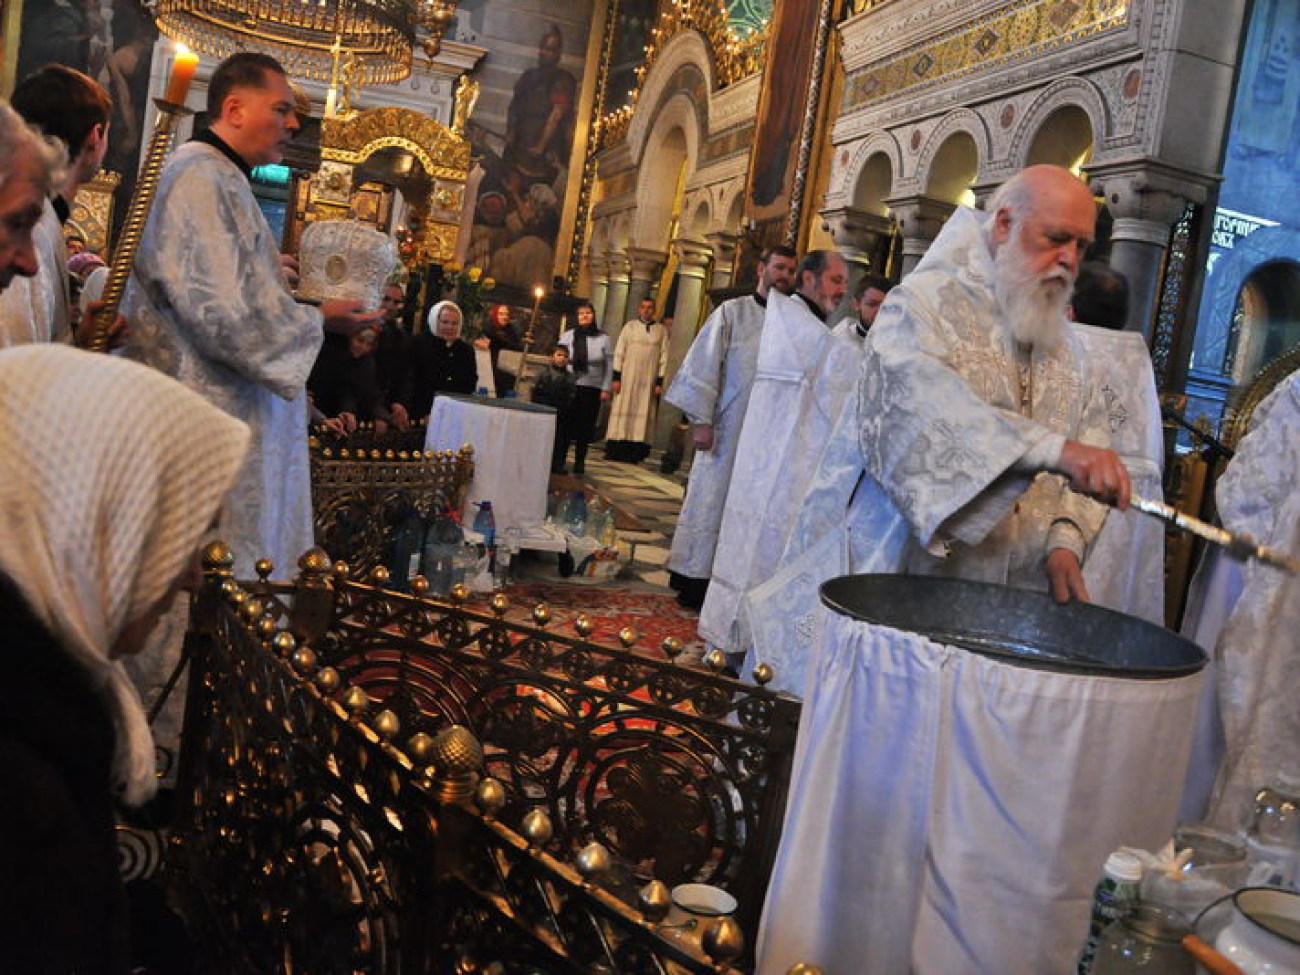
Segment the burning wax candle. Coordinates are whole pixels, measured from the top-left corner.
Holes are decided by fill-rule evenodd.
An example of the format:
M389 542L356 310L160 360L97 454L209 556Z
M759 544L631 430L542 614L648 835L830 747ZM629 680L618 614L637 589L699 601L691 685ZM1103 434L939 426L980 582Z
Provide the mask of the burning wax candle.
M172 104L181 105L185 103L189 89L199 61L198 56L187 48L179 46L173 62L172 72L164 96L164 100Z

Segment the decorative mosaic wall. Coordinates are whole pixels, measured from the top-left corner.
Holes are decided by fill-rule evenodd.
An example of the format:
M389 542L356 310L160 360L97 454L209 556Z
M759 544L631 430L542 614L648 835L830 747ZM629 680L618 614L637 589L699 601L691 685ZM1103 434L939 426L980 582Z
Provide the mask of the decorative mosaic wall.
M1022 58L1127 26L1130 4L1125 0L1021 0L969 25L963 30L871 64L847 78L843 108L846 112L919 86L953 79L977 70L984 71L999 62Z

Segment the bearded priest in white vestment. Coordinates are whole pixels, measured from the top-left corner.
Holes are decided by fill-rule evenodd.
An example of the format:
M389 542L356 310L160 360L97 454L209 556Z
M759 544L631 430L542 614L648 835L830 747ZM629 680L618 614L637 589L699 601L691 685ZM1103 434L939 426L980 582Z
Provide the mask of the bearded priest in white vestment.
M773 686L800 696L814 641L820 583L845 573L894 572L951 576L1052 592L1059 601L1090 596L1080 567L1105 518L1106 508L1069 490L1065 484L1127 504L1130 481L1122 461L1106 447L1111 439L1107 403L1082 342L1065 320L1065 307L1082 252L1093 232L1095 207L1082 182L1061 168L1035 166L1009 181L989 204L994 215L958 208L911 275L891 291L868 334L859 387L843 408L796 514L797 521L774 573L754 582L739 608L754 646L746 667L765 662L776 670Z
M1081 343L1064 318L1071 285L1094 230L1096 206L1086 186L1065 169L1041 166L1022 171L992 196L987 213L956 210L915 271L890 293L869 336L857 397L840 418L775 582L748 602L774 626L762 648L786 648L790 687L805 694L788 804L757 946L758 972L774 975L803 960L833 972L1066 972L1086 931L1086 891L1097 869L1089 863L1081 898L1078 871L1053 862L1002 863L1007 874L985 877L987 897L971 895L966 865L996 862L1000 846L1049 852L1081 808L1098 817L1094 841L1149 798L1088 806L1047 768L1017 768L1018 749L1041 758L1055 747L1052 739L1016 740L1015 730L1084 721L1087 705L1119 700L1121 681L1053 700L1035 693L1071 683L1023 667L989 676L1012 713L982 712L977 691L986 658L968 654L970 667L943 668L945 648L914 635L817 612L817 585L844 571L945 575L1051 592L1058 601L1089 598L1081 567L1106 510L1066 486L1125 509L1131 484L1121 459L1110 450L1106 412ZM1183 745L1145 741L1126 754L1172 762ZM1052 920L1013 946L1006 932L1023 930L1018 908L1042 903L1028 913ZM972 673L962 700L942 698L945 674ZM1029 823L1020 814L1036 786L1052 814ZM829 638L788 643L822 626ZM853 830L867 830L869 843L844 843ZM960 755L929 747L956 739ZM1166 691L1193 695L1194 683Z
M667 564L684 604L700 607L710 576L740 435L754 381L768 294L773 290L787 295L792 288L796 256L791 248L780 246L766 250L759 259L756 293L722 302L709 316L691 346L664 398L684 412L691 424L695 449L687 489Z
M292 90L278 62L265 55L239 53L217 66L208 89L208 110L213 126L174 153L163 173L124 303L124 315L133 323L129 352L177 379L250 426L252 435L247 461L223 508L219 533L234 549L236 574L249 578L257 558L271 558L279 578L290 578L302 553L314 544L307 445L308 405L304 387L323 338L322 326L345 332L374 320L353 301L330 299L318 309L295 303L282 276L277 240L258 206L249 181L252 167L280 162L286 142L299 127Z
M794 296L769 293L754 383L740 437L714 559L712 577L700 617L699 632L708 642L732 654L744 653L750 638L740 613L741 598L750 587L766 579L776 569L824 443L858 374L862 353L860 344L832 333L824 320L838 305L847 288L847 265L837 253L813 250L801 262Z
M611 460L638 463L648 455L651 448L656 399L662 394L668 351L668 334L663 324L654 320L654 300L647 298L640 301L637 318L626 323L618 336L613 357L613 378L610 388L613 395L606 437L606 457Z

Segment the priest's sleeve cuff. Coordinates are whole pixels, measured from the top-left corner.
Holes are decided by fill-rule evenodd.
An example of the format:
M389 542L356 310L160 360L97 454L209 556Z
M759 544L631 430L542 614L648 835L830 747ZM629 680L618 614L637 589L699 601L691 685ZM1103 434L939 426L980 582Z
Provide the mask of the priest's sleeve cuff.
M1016 473L1030 474L1042 471L1055 471L1059 469L1060 457L1067 439L1061 434L1049 433L1031 447L1011 466Z
M1060 548L1065 549L1073 553L1082 565L1086 546L1083 532L1077 524L1070 520L1062 518L1058 518L1050 525L1047 537L1047 552Z

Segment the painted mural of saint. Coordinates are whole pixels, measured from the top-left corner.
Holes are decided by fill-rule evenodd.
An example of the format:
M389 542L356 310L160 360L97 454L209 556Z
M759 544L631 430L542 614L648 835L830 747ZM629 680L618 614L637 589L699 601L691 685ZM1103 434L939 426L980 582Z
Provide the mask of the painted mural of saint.
M489 274L501 282L527 287L550 281L575 128L578 83L573 74L559 64L564 41L559 26L551 23L540 38L536 65L523 72L515 83L508 109L504 145L498 154L486 145L476 145L485 173L477 197L468 261L486 268Z

